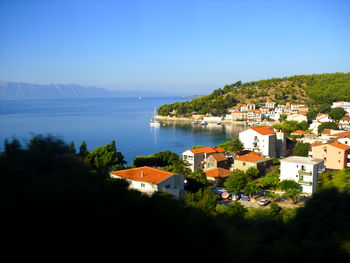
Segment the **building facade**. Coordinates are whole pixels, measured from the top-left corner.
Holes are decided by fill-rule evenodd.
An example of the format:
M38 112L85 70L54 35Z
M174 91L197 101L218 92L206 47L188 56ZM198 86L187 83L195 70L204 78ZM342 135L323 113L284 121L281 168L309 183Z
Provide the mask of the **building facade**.
M137 190L143 193L150 195L156 192L166 192L173 196L175 199L179 199L180 195L184 192L184 177L183 175L170 172L155 168L146 166L142 167L110 172L110 177L116 179L124 179L129 182L129 188L132 189Z
M281 157L285 156L286 152L286 138L285 133L281 132L277 132L273 130L271 126L263 126L259 127L251 127L247 130L239 133L239 139L243 144L245 149L261 153L265 156L273 158L274 157Z
M323 160L312 159L308 157L292 156L280 160L281 165L280 166L280 181L287 180L292 180L296 182L301 185L303 193L311 194L316 191L317 184L318 174L324 171L324 164Z

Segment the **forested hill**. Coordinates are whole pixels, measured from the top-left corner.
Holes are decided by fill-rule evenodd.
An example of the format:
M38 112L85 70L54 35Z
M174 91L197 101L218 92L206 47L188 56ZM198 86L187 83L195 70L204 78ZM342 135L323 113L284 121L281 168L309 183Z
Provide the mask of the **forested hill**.
M210 95L197 98L187 102L164 105L158 109L158 114L165 116L171 115L180 116L188 116L194 114L211 114L216 116L227 114L227 109L236 105L251 103L259 105L269 101L274 101L281 105L287 102L294 103L301 103L309 105L316 105L324 103L330 103L334 101L341 100L350 101L350 72L348 73L334 73L324 74L302 75L280 78L275 78L264 80L243 83L239 81L230 85L226 85L222 88L214 90Z

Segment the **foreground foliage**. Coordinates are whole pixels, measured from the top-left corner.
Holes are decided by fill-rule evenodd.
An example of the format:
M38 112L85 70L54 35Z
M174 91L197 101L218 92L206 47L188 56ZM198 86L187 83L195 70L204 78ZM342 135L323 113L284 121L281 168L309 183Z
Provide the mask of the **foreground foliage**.
M87 161L76 154L61 140L50 137L35 137L24 150L18 141L8 142L4 151L0 156L0 207L2 214L2 257L11 256L12 261L18 261L22 255L29 259L50 261L57 260L102 261L106 259L121 262L162 261L166 258L175 257L185 261L200 262L217 261L218 257L225 262L250 262L263 259L285 261L287 254L290 261L322 260L331 256L333 261L344 262L349 260L350 227L349 194L330 187L316 194L306 203L305 207L295 211L295 216L287 215L284 210L274 205L262 212L245 210L239 204L226 208L219 206L214 208L201 201L204 197L211 199L211 194L207 189L188 198L193 206L174 200L163 194L156 194L151 197L143 196L139 192L127 190L128 185L122 180L114 180L106 178L104 166L96 174L97 167L92 167ZM195 208L198 203L208 212Z

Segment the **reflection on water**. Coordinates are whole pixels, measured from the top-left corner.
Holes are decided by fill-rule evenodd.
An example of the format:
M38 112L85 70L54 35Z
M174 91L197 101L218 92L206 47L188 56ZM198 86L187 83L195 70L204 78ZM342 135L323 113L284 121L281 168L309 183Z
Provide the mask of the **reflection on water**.
M166 122L164 121L161 123L166 124L160 128L163 129L177 129L181 130L190 131L194 134L201 134L206 133L214 135L219 135L232 138L233 137L237 137L239 133L239 132L243 131L247 129L244 125L222 124L219 125L215 123L209 123L206 125L188 123L180 122Z

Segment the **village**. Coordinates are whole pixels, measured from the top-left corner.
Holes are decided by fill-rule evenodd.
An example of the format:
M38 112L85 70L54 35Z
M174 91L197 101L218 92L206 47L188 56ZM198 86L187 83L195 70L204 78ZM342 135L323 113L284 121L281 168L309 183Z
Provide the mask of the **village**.
M332 103L331 108L342 108L345 113L339 120L334 120L326 113L318 113L305 130L284 131L270 125L256 126L250 126L245 130L239 133L238 139L232 139L241 146L238 151L233 151L223 146L199 146L185 150L182 154L182 159L187 168L193 173L201 171L210 183L212 191L219 196L219 203L228 204L238 201L246 206L261 207L267 207L271 202L288 201L283 203L288 206L301 206L303 201L316 192L320 175L326 171L338 171L350 168L350 102L338 101ZM119 171L110 172L110 178L125 179L130 183L129 187L149 195L158 192L166 192L179 200L183 194L187 192L186 187L189 181L185 175L163 170L158 167L143 166ZM223 118L210 116L204 117L203 121L209 122L226 120L239 121L254 121L272 120L279 121L284 114L284 121L296 123L307 123L308 106L299 104L277 105L273 102L268 102L258 109L252 104L230 109L230 113ZM240 173L247 177L255 173L252 187L229 187L229 180L233 181ZM293 149L302 144L308 145L306 151L301 155L293 154ZM325 123L333 123L337 124L337 129L323 129L320 133L319 126ZM263 182L273 175L276 181L273 187ZM277 182L282 186L284 181L291 186L281 187L276 187ZM295 194L284 195L289 191ZM290 180L296 183L290 185Z

